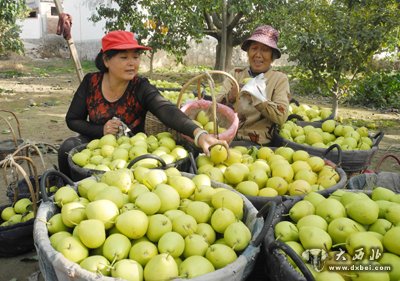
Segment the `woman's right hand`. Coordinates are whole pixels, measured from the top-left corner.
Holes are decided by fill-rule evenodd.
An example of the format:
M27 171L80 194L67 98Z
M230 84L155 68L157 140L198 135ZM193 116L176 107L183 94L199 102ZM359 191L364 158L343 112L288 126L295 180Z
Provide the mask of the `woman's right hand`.
M103 133L104 135L109 134L117 135L117 134L119 131L119 127L121 124L120 120L112 119L106 122L103 128Z

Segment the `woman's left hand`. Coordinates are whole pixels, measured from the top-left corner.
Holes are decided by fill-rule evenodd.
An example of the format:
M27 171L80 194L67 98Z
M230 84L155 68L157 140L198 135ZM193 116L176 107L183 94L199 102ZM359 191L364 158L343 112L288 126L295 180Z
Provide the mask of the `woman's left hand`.
M208 156L209 156L211 147L217 144L219 144L223 145L228 151L229 147L228 143L224 140L219 140L212 135L210 134L202 134L199 138L198 142L199 146L200 147L201 147L204 153Z

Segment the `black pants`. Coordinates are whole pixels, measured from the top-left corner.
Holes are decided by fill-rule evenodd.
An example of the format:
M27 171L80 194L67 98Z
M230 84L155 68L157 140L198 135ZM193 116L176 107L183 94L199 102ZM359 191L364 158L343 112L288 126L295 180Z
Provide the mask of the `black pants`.
M68 153L75 147L82 144L87 143L91 140L91 139L85 136L80 135L75 137L71 137L63 141L58 151L58 166L60 171L69 177L71 177L70 167L68 163Z

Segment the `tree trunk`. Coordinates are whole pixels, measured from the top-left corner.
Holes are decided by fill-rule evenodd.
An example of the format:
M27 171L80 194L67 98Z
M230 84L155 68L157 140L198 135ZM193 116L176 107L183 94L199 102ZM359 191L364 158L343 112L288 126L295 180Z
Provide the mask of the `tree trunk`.
M216 46L216 58L215 62L214 69L218 70L229 71L232 67L232 60L233 50L232 35L228 33L227 38L225 50L225 66L223 67L222 68L223 64L221 57L221 49L222 43L221 45L221 40L218 40L218 44Z
M149 64L150 68L149 73L152 74L153 72L153 67L154 53L152 50L150 53L150 66Z

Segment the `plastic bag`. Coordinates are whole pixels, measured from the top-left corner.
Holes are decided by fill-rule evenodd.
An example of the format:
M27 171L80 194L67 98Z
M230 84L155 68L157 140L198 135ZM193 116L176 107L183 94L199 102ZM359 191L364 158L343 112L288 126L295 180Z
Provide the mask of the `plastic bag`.
M128 126L117 117L114 117L111 119L115 120L119 120L121 123L120 127L119 125L119 130L117 134L117 138L121 137L122 136L128 136L131 131Z
M255 77L251 79L242 87L241 92L241 93L244 92L248 93L256 98L261 101L264 102L268 100L266 97L266 79L263 72Z

